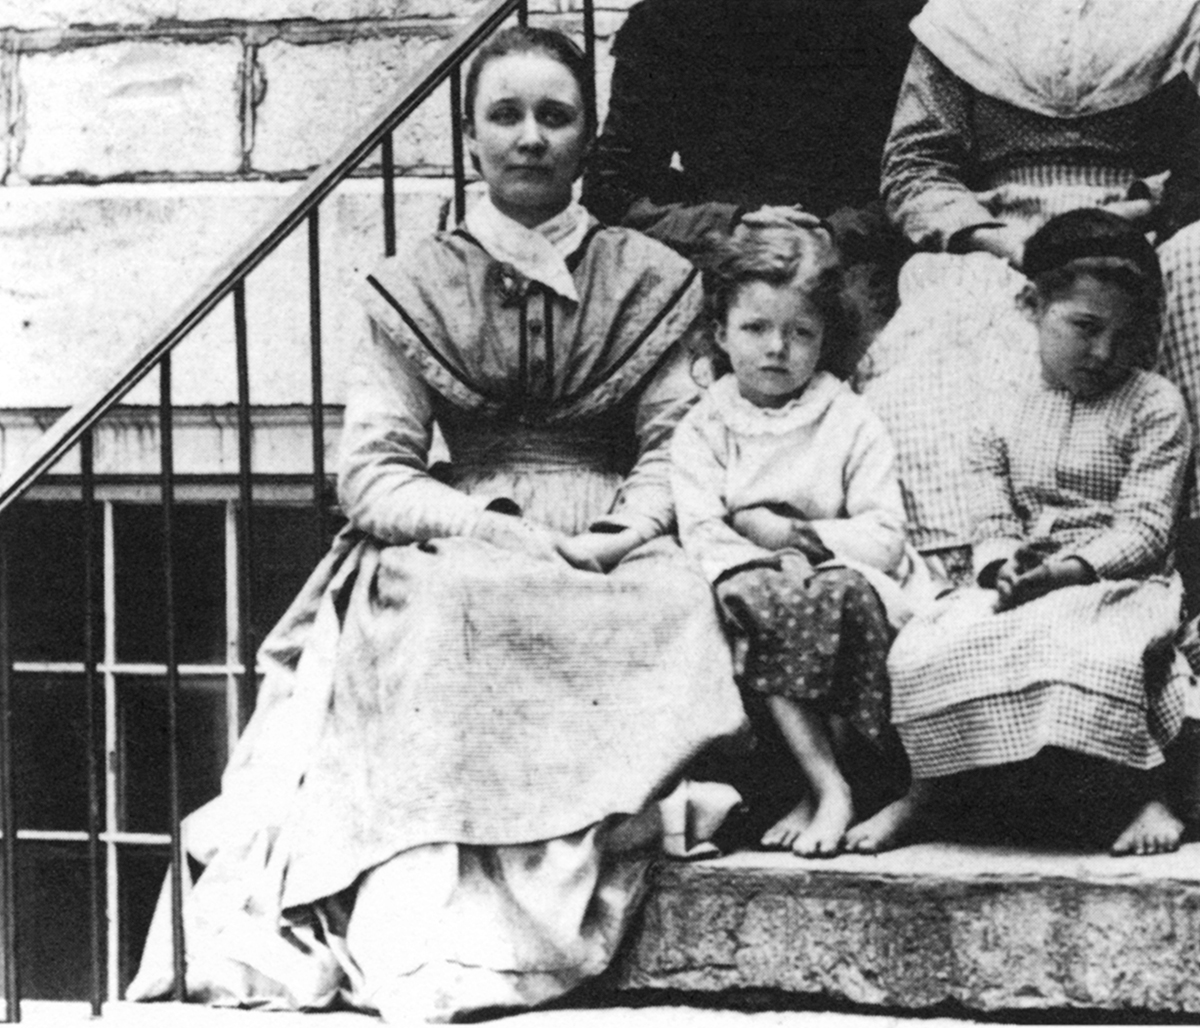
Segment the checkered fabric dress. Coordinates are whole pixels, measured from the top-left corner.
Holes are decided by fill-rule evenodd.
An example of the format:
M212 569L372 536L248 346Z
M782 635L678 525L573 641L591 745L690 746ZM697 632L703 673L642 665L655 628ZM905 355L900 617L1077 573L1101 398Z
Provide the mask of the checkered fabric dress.
M895 444L912 540L922 551L970 543L970 501L966 481L967 456L972 429L992 416L996 404L1025 386L1037 373L1036 332L1017 308L1016 297L1028 280L998 258L980 252L962 255L921 253L906 263L899 280L900 306L892 321L880 332L857 372L859 389L884 422ZM1182 391L1194 429L1200 429L1200 224L1185 227L1159 248L1166 290L1159 370ZM1125 198L1130 173L1056 165L1013 169L1003 185L977 196L999 220L1038 226L1053 215L1082 206L1100 206ZM1189 515L1200 517L1200 502L1193 487L1187 494Z
M995 591L972 586L961 588L918 615L900 632L889 658L893 719L908 752L914 776L925 779L1030 758L1045 746L1057 746L1145 770L1163 762L1162 748L1196 710L1196 682L1172 642L1181 618L1182 588L1169 563L1174 516L1189 455L1190 432L1179 391L1155 374L1137 371L1112 394L1085 401L1038 384L1014 396L972 440L968 484L977 518L976 568L1010 556L1021 544L1037 541L1061 557L1078 556L1097 572L1097 583L1060 589L1007 612L994 613Z

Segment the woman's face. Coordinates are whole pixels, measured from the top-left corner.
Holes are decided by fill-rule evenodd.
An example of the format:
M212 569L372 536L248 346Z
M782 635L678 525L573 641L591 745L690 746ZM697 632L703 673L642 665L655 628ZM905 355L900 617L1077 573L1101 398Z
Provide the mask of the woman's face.
M579 85L567 67L542 52L513 53L488 61L479 75L474 105L474 118L467 131L468 148L477 161L493 203L503 213L530 228L556 215L570 203L573 185L587 146L584 105Z

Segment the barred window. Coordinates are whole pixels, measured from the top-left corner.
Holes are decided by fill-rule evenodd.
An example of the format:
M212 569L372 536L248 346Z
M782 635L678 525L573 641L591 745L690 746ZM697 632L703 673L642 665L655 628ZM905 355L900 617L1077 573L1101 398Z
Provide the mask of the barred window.
M14 774L16 795L18 923L23 996L32 999L87 999L90 978L87 836L87 729L84 661L85 592L82 507L77 500L22 501L9 515L14 675ZM162 509L150 496L116 492L97 504L96 538L103 541L103 575L97 585L99 680L103 693L105 762L101 773L108 996L119 999L136 970L152 911L169 864L169 795ZM181 804L185 815L214 796L236 735L237 687L239 673L236 504L231 491L209 488L204 499L176 504L174 541L179 697ZM313 569L312 514L300 498L293 502L277 497L254 508L251 629L257 644L282 613Z

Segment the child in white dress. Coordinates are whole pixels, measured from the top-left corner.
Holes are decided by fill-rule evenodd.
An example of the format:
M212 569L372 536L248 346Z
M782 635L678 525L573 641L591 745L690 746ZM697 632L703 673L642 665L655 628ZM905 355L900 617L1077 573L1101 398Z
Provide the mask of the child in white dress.
M908 753L914 779L910 793L849 833L848 847L869 852L892 846L992 790L1003 778L987 768L1027 773L1031 793L1052 786L1062 823L1097 824L1111 813L1111 849L1115 854L1164 852L1178 847L1183 825L1167 803L1167 780L1160 768L1196 694L1189 669L1172 644L1182 616L1182 588L1172 560L1177 514L1191 449L1186 407L1176 386L1143 368L1154 365L1162 281L1156 253L1132 222L1097 208L1076 210L1049 220L1027 243L1024 267L1032 283L1021 296L1022 307L1037 329L1040 373L976 434L971 463L974 522L974 584L954 592L914 618L899 635L889 659L894 720Z
M852 331L836 251L824 227L760 222L740 226L718 249L707 282L722 375L676 428L672 446L672 482L682 544L713 583L738 659L740 685L752 713L764 706L808 786L803 799L766 830L761 844L807 856L831 856L840 851L846 829L855 820L854 797L835 743L847 729L891 759L892 779L904 782L902 756L891 735L885 662L888 645L908 610L899 585L914 565L905 541L903 508L892 445L878 417L830 371Z

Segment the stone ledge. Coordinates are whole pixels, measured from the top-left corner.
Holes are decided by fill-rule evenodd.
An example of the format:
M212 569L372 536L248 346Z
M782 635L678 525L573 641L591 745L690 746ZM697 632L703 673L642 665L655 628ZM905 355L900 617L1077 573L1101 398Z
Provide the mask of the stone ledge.
M157 407L120 405L106 415L95 430L94 470L98 476L110 478L109 491L125 479L152 480L160 472L161 454ZM239 473L239 437L237 409L231 406L193 408L179 405L174 411L173 430L175 470L179 476L234 477ZM309 407L270 407L256 406L251 411L251 466L255 475L305 479L312 470L312 425ZM57 419L61 410L4 410L0 410L0 475L22 465L43 434ZM64 485L58 476L77 476L80 472L79 447L73 447L33 489L39 495L75 492L76 484ZM337 445L342 423L342 407L329 405L324 412L324 464L330 474L336 466Z
M1173 855L1116 859L1103 854L1031 853L957 845L921 845L874 857L844 856L832 861L805 861L787 854L744 853L694 864L667 863L657 867L644 913L612 978L618 988L703 992L760 988L810 994L879 1007L926 1008L949 1001L979 1011L1081 1009L1200 1013L1200 844L1192 843Z
M270 221L281 203L298 189L295 183L190 184L31 187L0 190L0 338L4 339L5 373L0 379L0 408L66 407L88 393L94 381L140 341L156 334L165 320L257 225ZM247 280L247 313L251 354L251 399L257 405L307 404L310 398L308 276L306 234L303 228L275 251ZM356 179L345 182L320 207L325 398L337 404L348 356L365 323L355 293L366 271L383 252L380 181ZM229 403L237 399L231 301L225 300L175 352L176 403L194 406ZM433 232L453 183L435 179L396 180L397 221L401 234ZM155 405L158 379L153 375L127 398L128 403Z

